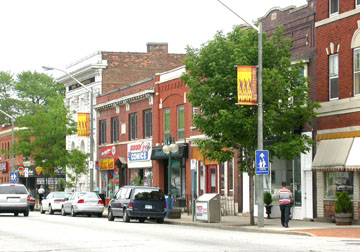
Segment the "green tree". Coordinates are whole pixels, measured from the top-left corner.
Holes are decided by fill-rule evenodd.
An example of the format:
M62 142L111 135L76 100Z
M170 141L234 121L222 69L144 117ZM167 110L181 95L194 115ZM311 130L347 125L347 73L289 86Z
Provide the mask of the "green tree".
M200 150L205 157L222 162L229 160L238 152L239 160L239 167L241 172L248 172L250 187L250 224L254 225L254 168L255 151L257 147L257 106L237 106L237 80L236 65L249 65L256 66L258 62L258 33L252 29L245 30L235 26L233 30L225 36L221 31L217 33L212 41L202 45L201 49L187 48L188 57L184 60L187 71L181 78L190 88L188 98L194 107L199 107L202 112L193 116L194 124L200 131L206 134L210 138L197 141ZM309 137L300 134L303 125L310 123L315 115L314 110L318 105L310 100L306 83L306 79L299 74L303 67L301 63L292 64L290 48L292 43L283 37L283 30L280 26L270 38L263 34L263 115L264 127L263 131L265 143L270 143L263 148L269 150L271 158L275 156L281 159L290 160L301 153L305 153L310 149L312 141Z
M65 87L52 78L45 74L34 72L23 72L17 75L15 81L10 73L0 72L0 106L3 110L16 118L15 125L21 129L14 132L19 139L15 144L16 154L31 158L34 162L36 166L40 166L47 175L54 176L57 171L66 172L69 176L74 173L76 177L87 172L87 155L77 150L70 151L66 150L66 136L74 134L77 130L76 123L71 119L71 115L68 109L64 104ZM72 172L66 170L66 167L70 167Z

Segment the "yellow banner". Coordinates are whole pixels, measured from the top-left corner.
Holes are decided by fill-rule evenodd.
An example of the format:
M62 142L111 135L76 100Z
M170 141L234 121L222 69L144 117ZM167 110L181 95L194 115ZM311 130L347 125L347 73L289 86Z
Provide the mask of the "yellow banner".
M78 136L89 137L90 133L90 118L89 113L78 113L78 122L77 124Z
M237 69L237 80L238 100L238 104L241 105L257 105L257 80L256 67L254 66L238 66Z
M114 159L105 159L103 160L99 160L99 169L102 170L113 170L114 168Z

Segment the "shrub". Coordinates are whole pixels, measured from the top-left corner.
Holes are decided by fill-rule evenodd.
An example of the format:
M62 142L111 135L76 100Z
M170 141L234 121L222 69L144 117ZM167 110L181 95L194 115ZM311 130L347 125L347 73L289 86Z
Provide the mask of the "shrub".
M271 205L272 201L272 196L270 192L265 192L264 195L264 203L267 205Z
M337 192L336 194L335 209L335 213L352 213L353 211L353 207L351 199L348 192L346 191L342 191L344 192Z

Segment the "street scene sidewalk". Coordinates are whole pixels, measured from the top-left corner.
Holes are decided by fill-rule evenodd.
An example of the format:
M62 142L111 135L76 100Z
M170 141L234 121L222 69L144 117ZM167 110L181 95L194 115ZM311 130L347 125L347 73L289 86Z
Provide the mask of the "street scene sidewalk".
M264 218L264 227L261 228L257 226L257 218L255 218L255 226L250 226L250 218L248 215L240 216L242 215L234 216L221 216L221 223L209 223L202 221L192 221L192 214L183 213L180 219L170 219L166 218L164 223L166 224L181 225L196 226L204 228L213 228L236 231L247 232L254 232L273 233L293 235L317 236L320 237L336 237L360 239L360 225L338 226L334 223L324 222L320 222L305 220L291 220L289 223L289 228L282 227L280 218L276 218L270 219ZM103 215L107 217L107 208L105 208Z
M336 237L351 238L360 239L360 225L338 226L334 223L324 222L318 222L306 220L291 220L289 223L289 228L282 227L280 218L269 219L265 218L264 221L264 227L261 228L257 226L257 218L255 218L255 226L250 225L250 216L221 216L221 223L209 223L202 221L192 221L192 216L185 213L181 215L181 219L165 219L165 223L172 224L197 226L207 228L214 228L237 231L250 232L261 232L291 234L311 236Z

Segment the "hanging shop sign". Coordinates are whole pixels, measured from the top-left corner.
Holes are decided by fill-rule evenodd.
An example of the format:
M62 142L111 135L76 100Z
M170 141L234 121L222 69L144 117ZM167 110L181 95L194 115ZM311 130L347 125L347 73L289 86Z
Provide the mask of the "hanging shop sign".
M152 167L151 155L152 149L152 142L150 141L140 141L142 142L137 142L129 144L128 145L128 152L127 150L128 156L128 168L137 168Z
M6 162L0 162L0 172L5 173L9 172L8 171L8 163Z
M89 113L78 113L78 121L77 126L78 136L81 137L89 137L90 133L90 118Z
M237 83L238 101L238 105L257 105L257 75L256 66L237 66Z
M114 168L114 159L102 159L104 160L99 160L99 166L100 170L113 170Z
M103 157L108 157L115 156L116 152L116 148L115 146L111 146L109 147L105 147L101 148L100 156Z

